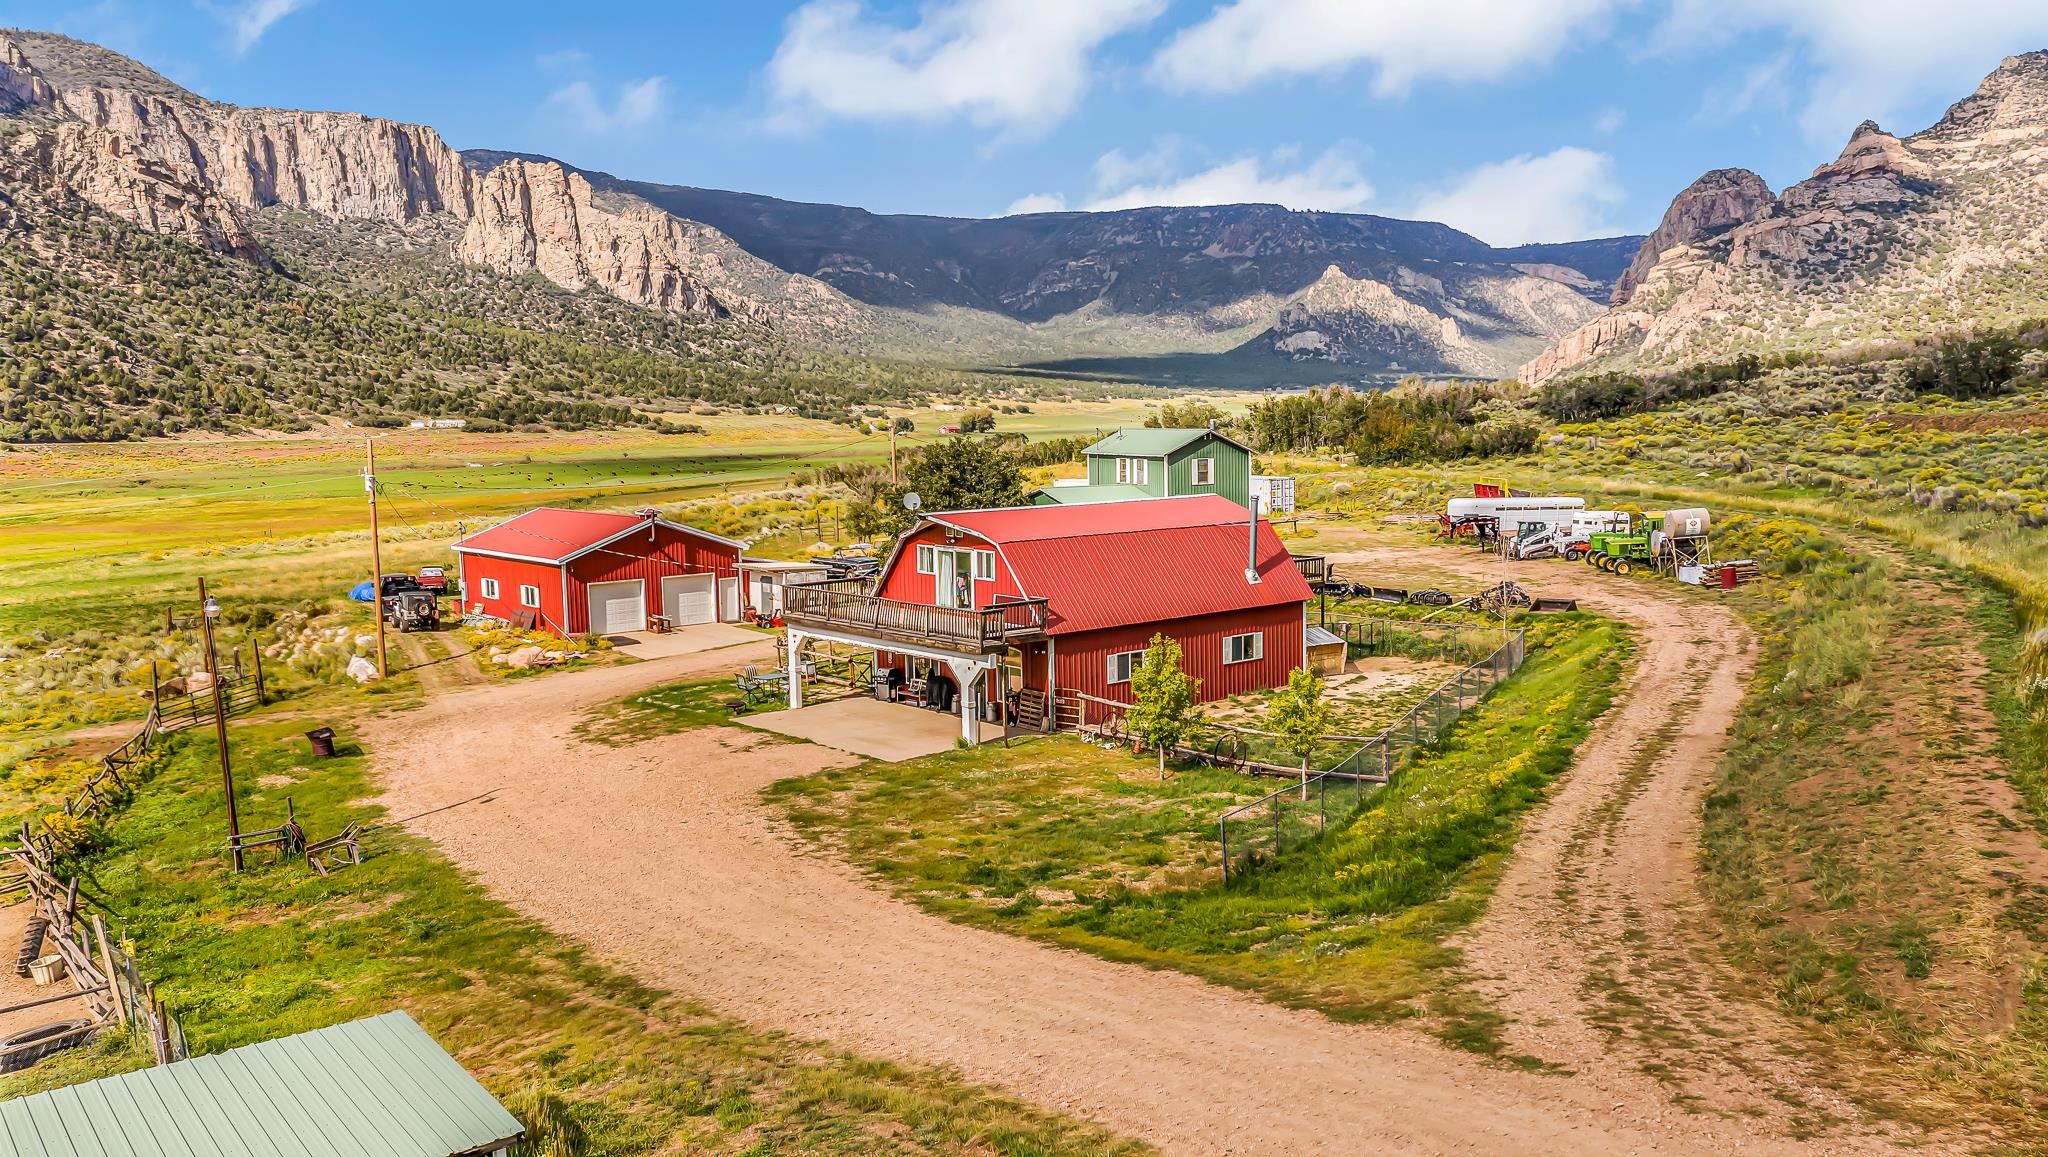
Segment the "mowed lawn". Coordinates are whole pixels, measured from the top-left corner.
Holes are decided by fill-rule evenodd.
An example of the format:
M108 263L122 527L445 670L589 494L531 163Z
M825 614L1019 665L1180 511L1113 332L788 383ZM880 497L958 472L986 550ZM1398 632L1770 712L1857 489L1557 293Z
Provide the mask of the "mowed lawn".
M546 1153L1135 1154L1144 1149L1087 1125L1025 1106L938 1070L909 1068L853 1056L826 1045L749 1029L682 998L643 986L490 898L428 843L384 823L363 756L345 745L339 759L313 760L298 733L306 724L255 719L233 728L241 817L246 830L280 823L289 798L311 839L332 835L351 819L369 824L366 862L318 878L303 863L252 852L248 872L232 874L223 855L224 813L215 747L203 729L176 737L163 770L103 829L102 846L67 867L81 876L82 893L135 948L142 969L181 1018L196 1051L210 1052L399 1008L406 1009L524 1120L563 1119L584 1144ZM146 1057L109 1036L104 1044L62 1055L0 1082L0 1098L141 1066ZM22 794L0 790L0 821L29 806Z
M1479 915L1525 814L1545 793L1608 704L1633 646L1620 623L1574 614L1532 624L1530 661L1509 682L1368 802L1354 819L1258 870L1221 884L1215 823L1221 811L1281 786L1277 781L1184 767L1162 783L1149 759L1064 737L952 752L898 764L866 763L774 785L767 792L799 828L935 913L1125 960L1186 971L1341 1019L1380 1021L1425 1015L1447 1040L1494 1052L1496 1017L1464 992L1448 937Z

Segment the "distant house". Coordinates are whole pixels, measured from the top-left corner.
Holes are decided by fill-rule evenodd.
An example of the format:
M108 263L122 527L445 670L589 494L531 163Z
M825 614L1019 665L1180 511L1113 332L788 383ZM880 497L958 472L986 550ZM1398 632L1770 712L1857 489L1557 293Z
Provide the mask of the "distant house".
M246 1157L251 1154L316 1153L331 1157L501 1157L524 1138L523 1126L403 1011L391 1013L0 1102L0 1151L15 1157L137 1157L176 1154L186 1157Z
M827 584L782 591L794 657L807 637L873 649L879 678L907 684L944 684L961 713L964 738L977 736L974 720L992 718L1005 697L1015 693L1021 723L1041 726L1049 705L1067 699L1076 713L1098 717L1103 710L1071 693L1129 703L1131 675L1153 634L1165 633L1182 644L1186 669L1201 680L1199 697L1206 700L1274 688L1305 662L1307 582L1274 531L1227 496L1212 494L1188 497L926 514L895 546L870 594Z
M564 637L637 632L647 629L649 616L662 615L675 625L737 620L741 613L741 542L660 518L652 509L626 514L541 507L457 542L462 606L507 621L524 623Z
M1178 497L1215 493L1245 507L1251 501L1251 448L1210 428L1181 429L1125 428L1086 448L1087 485L1046 487L1033 496L1037 503L1077 504L1151 497Z

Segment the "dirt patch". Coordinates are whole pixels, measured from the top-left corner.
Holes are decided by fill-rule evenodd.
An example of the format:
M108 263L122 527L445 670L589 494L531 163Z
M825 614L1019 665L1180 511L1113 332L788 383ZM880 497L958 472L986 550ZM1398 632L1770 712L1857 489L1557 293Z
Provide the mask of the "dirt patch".
M0 1008L74 991L76 985L69 978L39 987L30 979L16 975L14 965L32 909L31 904L20 902L0 909L0 992ZM0 1014L0 1037L59 1020L93 1017L90 1008L82 998L72 998L33 1008ZM55 951L47 937L41 950L47 954Z
M689 673L677 666L646 664L501 685L444 697L370 736L393 814L414 814L497 787L493 803L432 813L413 824L512 906L585 940L642 980L687 992L750 1021L897 1060L949 1064L969 1077L1187 1153L1751 1153L1871 1152L1882 1147L1865 1138L1818 1144L1787 1139L1783 1112L1736 1120L1675 1112L1665 1090L1631 1068L1596 1063L1594 1075L1565 1079L1498 1067L1405 1030L1340 1024L1175 974L1105 961L927 915L884 894L838 861L812 852L756 798L763 785L849 758L812 745L766 744L735 757L717 727L610 749L579 741L571 730L585 708ZM1504 964L1527 969L1547 991L1576 992L1592 942L1549 949L1568 929L1543 929L1541 944L1514 950ZM1669 800L1619 842L1666 856L1698 816ZM1741 687L1740 630L1722 622L1699 664L1680 668ZM1716 703L1681 740L1711 755L1732 704ZM1660 782L1681 795L1693 787L1688 761ZM1596 803L1619 770L1588 773ZM1642 587L1622 582L1608 602L1633 601ZM1565 1018L1583 1015L1563 996L1548 1006Z

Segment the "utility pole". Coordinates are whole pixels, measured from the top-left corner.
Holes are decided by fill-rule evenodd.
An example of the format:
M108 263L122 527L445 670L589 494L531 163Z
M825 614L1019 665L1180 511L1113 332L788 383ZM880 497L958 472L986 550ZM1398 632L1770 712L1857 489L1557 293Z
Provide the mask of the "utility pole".
M895 418L891 416L888 420L888 425L890 441L890 483L892 487L898 485L897 446L897 423Z
M231 769L223 690L214 648L213 623L220 613L220 604L207 596L204 577L198 580L206 665L212 684L214 718L219 756L226 802L230 852L234 871L239 872L243 870L235 792Z
M364 483L368 500L370 525L372 540L372 572L373 612L376 622L377 656L379 679L387 677L385 629L381 583L381 552L374 466L374 446L372 438L366 437L366 463L364 473Z

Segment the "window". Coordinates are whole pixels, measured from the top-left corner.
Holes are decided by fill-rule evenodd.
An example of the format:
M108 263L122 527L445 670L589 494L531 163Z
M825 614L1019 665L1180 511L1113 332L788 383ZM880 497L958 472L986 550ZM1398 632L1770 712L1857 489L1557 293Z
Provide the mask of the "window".
M973 568L973 578L978 581L994 581L996 574L995 560L997 555L992 551L975 551L974 555Z
M1215 484L1215 459L1211 457L1192 459L1192 484L1198 486L1210 486Z
M1149 460L1144 458L1117 458L1116 479L1118 484L1145 485L1149 480Z
M1116 463L1116 480L1118 484L1128 484L1130 480L1130 474L1131 460L1127 458L1117 458Z
M1240 663L1257 660L1263 658L1263 632L1253 632L1224 637L1223 646L1223 657L1226 664Z
M936 558L937 552L935 547L930 545L918 545L916 549L916 573L923 575L935 574L937 569Z
M480 580L480 586L482 597L488 599L497 599L500 593L498 580L487 577Z
M520 585L520 603L523 607L538 608L541 604L540 587L533 585Z
M1136 669L1141 666L1145 654L1143 650L1110 654L1107 661L1107 681L1111 684L1128 683Z

